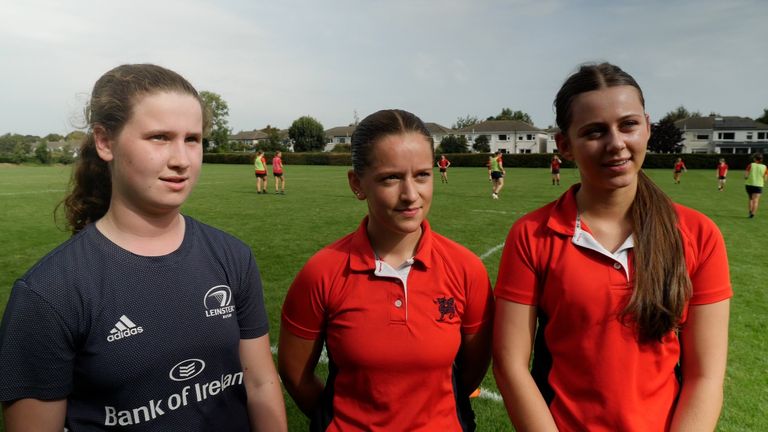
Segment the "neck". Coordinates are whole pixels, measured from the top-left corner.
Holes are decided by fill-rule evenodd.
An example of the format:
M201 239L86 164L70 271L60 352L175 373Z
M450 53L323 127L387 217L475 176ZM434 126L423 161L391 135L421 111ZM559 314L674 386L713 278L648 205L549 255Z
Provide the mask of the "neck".
M377 227L373 226L369 220L367 231L372 247L379 259L396 268L400 266L404 262L414 256L423 232L422 228L412 233L402 234L382 230Z
M576 194L577 205L582 220L586 222L594 238L608 250L614 252L632 232L632 223L630 211L637 189L637 183L627 187L609 191L595 191L583 185Z
M178 210L166 213L153 215L141 214L130 208L121 205L113 201L104 217L96 222L96 228L111 241L123 248L138 255L147 256L156 256L165 255L177 250L183 240L185 229L185 221Z

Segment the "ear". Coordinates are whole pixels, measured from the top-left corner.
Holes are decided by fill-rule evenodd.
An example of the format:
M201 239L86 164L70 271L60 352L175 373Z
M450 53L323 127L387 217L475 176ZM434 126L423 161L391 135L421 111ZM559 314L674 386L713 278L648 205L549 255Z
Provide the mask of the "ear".
M106 162L110 162L114 159L113 150L113 141L103 126L95 125L92 132L96 149L97 152L100 158Z
M555 139L559 154L563 156L564 159L572 161L574 160L572 152L571 143L565 135L560 132L555 134Z
M351 189L356 198L360 200L365 200L366 198L365 194L362 189L361 184L360 177L352 170L348 170L348 181Z
M646 125L648 135L650 136L651 124L649 114L645 113Z

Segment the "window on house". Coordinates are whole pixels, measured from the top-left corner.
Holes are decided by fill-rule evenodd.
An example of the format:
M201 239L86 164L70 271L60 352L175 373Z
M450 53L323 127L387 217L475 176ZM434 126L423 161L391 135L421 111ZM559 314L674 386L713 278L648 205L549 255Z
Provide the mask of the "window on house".
M507 141L508 139L506 134L500 134L499 136L498 134L498 139L501 141Z
M343 144L346 143L346 137L340 137L339 139L339 143Z
M753 134L752 132L748 132L747 134L746 132L746 139L748 140L752 140L753 138Z
M758 132L757 135L758 138L756 139L760 140L767 139L768 137L768 133L766 132Z
M732 154L734 153L734 149L729 147L724 147L720 149L720 153L723 154Z
M507 153L507 149L505 148L499 148L500 153L505 154Z
M526 140L531 141L533 140L533 135L531 134L527 134L526 136Z
M697 134L696 136L696 140L707 140L709 139L709 135L707 134Z
M531 153L531 149L519 149L519 153L524 154L529 154Z
M738 154L747 154L749 153L749 149L747 148L735 148L735 153Z
M718 132L718 139L723 140L734 140L735 138L735 133L733 132Z

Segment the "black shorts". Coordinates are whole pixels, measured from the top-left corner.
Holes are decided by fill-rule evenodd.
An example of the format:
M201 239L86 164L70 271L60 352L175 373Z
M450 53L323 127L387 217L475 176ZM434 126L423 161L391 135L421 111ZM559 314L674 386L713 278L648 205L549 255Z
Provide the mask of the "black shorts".
M718 179L721 180L726 180L726 176L718 176Z
M561 173L560 172L560 170L558 169L552 169L551 171L553 175Z
M491 173L491 177L493 180L497 180L503 178L504 176L505 175L501 172L499 171L492 171Z
M758 186L749 185L745 185L746 191L749 196L753 194L761 194L763 188Z
M441 173L445 173L447 170L447 168L439 168L439 170Z
M276 177L282 177L283 175L283 173L273 173L273 176Z
M681 170L675 170L674 173L677 174L681 173L683 171Z
M262 179L266 178L267 175L266 172L255 172L255 176L258 178Z

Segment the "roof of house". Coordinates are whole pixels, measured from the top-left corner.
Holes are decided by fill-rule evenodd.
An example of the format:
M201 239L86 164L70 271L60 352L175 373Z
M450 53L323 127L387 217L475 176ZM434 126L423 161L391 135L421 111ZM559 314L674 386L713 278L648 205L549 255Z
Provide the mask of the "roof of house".
M425 125L428 131L432 134L451 134L455 132L455 131L449 128L443 126L437 123L431 122L424 122Z
M480 133L521 131L526 132L542 132L542 130L534 126L519 120L487 120L480 123L462 128L457 132L462 133Z
M325 131L325 135L328 137L350 137L355 130L356 126L342 126L338 127L334 127Z
M755 121L747 117L729 116L709 116L705 117L693 117L676 121L675 124L679 129L695 129L718 130L739 130L762 129L768 129L768 125Z
M245 140L254 140L267 139L268 135L262 131L256 130L251 131L242 131L230 136L230 140L236 140L234 141Z

